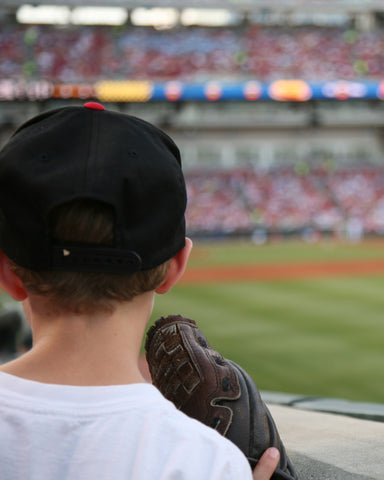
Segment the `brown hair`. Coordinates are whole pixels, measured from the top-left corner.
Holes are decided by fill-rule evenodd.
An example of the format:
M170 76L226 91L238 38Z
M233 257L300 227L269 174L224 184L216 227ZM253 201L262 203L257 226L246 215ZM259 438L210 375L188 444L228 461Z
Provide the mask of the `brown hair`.
M112 312L115 307L115 302L129 301L137 295L156 289L164 281L169 265L168 261L153 269L142 271L132 274L122 274L64 271L33 271L19 266L11 262L11 269L21 280L26 291L30 293L45 296L51 305L57 309L67 312L92 314L102 310ZM54 240L58 242L72 242L96 245L113 245L114 213L112 208L100 202L85 199L70 202L55 209L51 216L51 224Z

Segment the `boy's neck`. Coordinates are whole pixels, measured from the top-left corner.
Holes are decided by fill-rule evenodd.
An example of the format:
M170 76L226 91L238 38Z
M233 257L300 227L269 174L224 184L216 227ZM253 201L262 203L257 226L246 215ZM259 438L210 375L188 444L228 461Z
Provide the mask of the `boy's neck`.
M112 314L84 315L64 315L48 318L37 314L30 302L28 314L31 318L34 340L34 347L21 357L0 367L1 371L27 379L47 383L84 386L115 385L145 382L139 368L140 349L144 332L152 310L154 293L150 292L137 297L130 302L120 303Z

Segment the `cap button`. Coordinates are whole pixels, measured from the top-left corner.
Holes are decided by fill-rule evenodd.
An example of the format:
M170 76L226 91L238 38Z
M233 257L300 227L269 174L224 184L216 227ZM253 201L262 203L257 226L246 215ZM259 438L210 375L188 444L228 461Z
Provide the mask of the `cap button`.
M96 102L88 102L84 104L84 107L87 108L97 110L105 110L105 107L100 104Z

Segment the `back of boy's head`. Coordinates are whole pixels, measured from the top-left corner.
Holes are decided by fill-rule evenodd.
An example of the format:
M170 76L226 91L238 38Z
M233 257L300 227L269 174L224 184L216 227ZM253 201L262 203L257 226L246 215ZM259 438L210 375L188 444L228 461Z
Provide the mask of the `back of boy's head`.
M27 291L52 297L55 304L72 311L95 311L101 308L112 309L113 302L128 300L134 296L157 287L165 277L167 261L185 245L185 224L186 192L178 147L166 134L154 126L138 118L106 110L98 104L91 103L81 107L66 107L41 114L20 126L0 153L0 247L12 261L13 269L20 277Z

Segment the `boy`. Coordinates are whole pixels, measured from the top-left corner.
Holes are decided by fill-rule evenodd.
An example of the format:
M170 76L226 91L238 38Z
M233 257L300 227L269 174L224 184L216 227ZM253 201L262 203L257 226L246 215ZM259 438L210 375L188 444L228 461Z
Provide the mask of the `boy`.
M185 233L186 194L178 148L167 135L155 127L137 118L105 110L101 105L91 102L82 107L67 107L47 112L28 121L17 130L0 154L0 284L16 300L21 301L33 331L34 347L21 357L0 367L0 461L3 479L51 479L249 479L252 473L244 456L237 447L211 429L181 413L141 376L138 363L142 338L152 311L155 293L165 294L183 274L192 245ZM278 452L274 449L266 452L253 475L258 480L269 479L278 462Z

